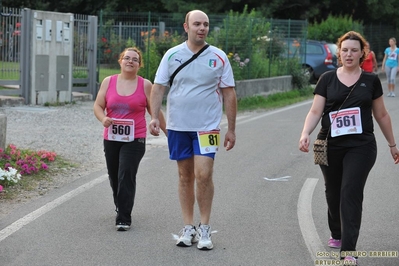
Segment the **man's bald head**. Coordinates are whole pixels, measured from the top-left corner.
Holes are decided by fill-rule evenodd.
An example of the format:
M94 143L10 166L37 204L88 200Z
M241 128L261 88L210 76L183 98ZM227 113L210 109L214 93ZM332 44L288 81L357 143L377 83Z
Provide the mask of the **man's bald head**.
M191 15L197 14L201 14L207 17L207 16L203 11L199 10L194 10L190 11L186 14L185 21L186 24L189 25L189 20Z

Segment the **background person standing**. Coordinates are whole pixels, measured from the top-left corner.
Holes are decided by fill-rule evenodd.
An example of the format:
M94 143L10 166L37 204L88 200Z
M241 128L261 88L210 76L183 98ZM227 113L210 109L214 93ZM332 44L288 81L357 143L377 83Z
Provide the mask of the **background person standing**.
M104 148L106 162L110 183L113 193L113 197L117 212L116 219L116 228L119 232L129 230L132 222L131 213L133 208L136 189L136 176L140 162L144 155L146 146L147 124L145 118L145 114L146 110L151 113L149 101L152 85L150 81L137 75L138 70L143 66L142 55L138 48L126 48L120 55L118 61L121 69L121 73L104 78L94 104L94 113L98 120L103 124ZM159 111L160 123L160 127L166 134L165 121L162 112Z
M227 151L233 148L236 140L235 127L237 104L234 79L232 69L228 58L223 51L213 46L209 46L201 55L183 68L175 77L172 84L169 84L172 73L183 63L189 59L206 45L205 41L209 31L209 18L205 13L199 10L194 10L187 13L183 27L189 38L185 42L168 50L162 59L156 74L151 96L152 119L150 123L150 133L159 134L159 112L166 87L170 86L167 101L167 124L170 159L177 161L179 180L178 190L184 225L176 245L186 247L198 241L197 248L207 250L214 248L211 238L211 228L209 224L214 191L213 176L214 157L220 142L220 125L224 105L228 123L228 128L223 141ZM194 205L197 199L200 215L200 224L197 231L194 225Z
M386 48L384 52L384 58L382 64L382 71L386 70L385 71L387 79L388 87L388 97L394 97L396 96L394 90L395 90L396 76L398 70L399 54L399 48L397 48L396 43L396 39L392 37L392 38L389 39L389 43L390 47Z
M366 57L362 63L361 66L362 69L367 72L372 72L377 73L378 71L378 66L375 54L370 48L369 42L366 42L366 44L364 48L364 51L366 55Z

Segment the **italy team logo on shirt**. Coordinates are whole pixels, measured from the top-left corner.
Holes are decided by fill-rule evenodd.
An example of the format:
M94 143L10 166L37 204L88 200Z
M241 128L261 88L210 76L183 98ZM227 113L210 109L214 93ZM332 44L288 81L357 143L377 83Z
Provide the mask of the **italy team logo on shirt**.
M209 66L213 68L217 67L216 66L216 59L210 59L209 62Z

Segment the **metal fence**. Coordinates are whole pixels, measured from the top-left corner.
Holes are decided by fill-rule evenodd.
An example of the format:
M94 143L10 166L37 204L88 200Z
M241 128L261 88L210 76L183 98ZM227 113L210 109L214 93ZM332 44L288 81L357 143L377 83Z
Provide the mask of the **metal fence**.
M21 30L22 26L21 19L21 10L16 8L3 8L0 18L0 85L4 85L8 88L18 88L19 84L21 70L20 67L21 43Z
M97 18L98 17L78 14L74 14L74 25L73 48L73 63L72 72L73 78L72 80L73 84L72 91L77 92L84 92L92 94L95 98L98 88L97 82L98 78L97 65L97 48L98 42L97 31L98 27Z
M74 19L73 77L74 81L73 91L84 91L88 89L86 85L88 78L94 75L96 80L100 83L102 78L97 72L109 70L116 72L119 68L118 59L119 53L125 48L131 46L137 46L143 51L144 59L144 67L139 74L153 81L159 63L166 50L184 41L186 37L183 27L185 14L179 13L117 13L100 11L98 17L75 14ZM304 20L288 20L268 19L237 14L209 15L210 23L210 30L207 41L211 44L217 46L228 54L232 64L236 79L247 79L262 78L290 74L292 66L281 60L289 57L290 49L286 40L291 39L297 39L306 40L308 23ZM21 47L21 40L24 35L21 9L3 7L0 19L0 87L0 94L6 95L21 94L20 86L23 75L21 65ZM388 38L399 36L399 32L389 25L365 25L363 33L370 43L372 49L376 54L380 64L382 60L384 50L388 45ZM97 65L91 63L90 53L97 57ZM97 30L90 30L89 25L96 25ZM15 91L5 90L4 88L16 87ZM94 38L98 43L87 41ZM89 91L93 91L92 85Z
M288 47L283 47L284 40L292 38L299 38L306 41L307 33L307 20L277 20L244 16L232 14L226 15L209 15L210 25L210 30L207 41L225 51L229 56L232 64L236 79L251 79L290 74L290 69L281 62L281 56L288 51ZM141 74L152 81L159 61L168 48L180 43L187 38L183 28L185 14L175 13L171 14L147 13L117 13L99 12L99 41L98 45L99 59L102 68L111 67L118 68L117 60L120 52L127 46L138 46L144 53L145 68Z
M209 15L211 29L208 38L208 42L220 48L230 55L236 79L248 79L291 74L291 66L280 59L289 57L290 47L284 46L286 39L299 39L306 42L308 24L306 20L285 20L258 18L230 14L226 15ZM120 52L127 46L137 45L145 54L144 62L146 62L142 75L152 80L155 73L156 65L166 50L184 40L186 35L183 29L183 25L185 14L177 13L113 13L102 12L98 13L99 21L99 61L104 67L113 66L118 68L117 59ZM399 31L390 25L375 24L368 24L363 26L363 34L370 43L371 49L375 52L379 64L381 64L384 56L384 51L388 44L389 38L399 36Z

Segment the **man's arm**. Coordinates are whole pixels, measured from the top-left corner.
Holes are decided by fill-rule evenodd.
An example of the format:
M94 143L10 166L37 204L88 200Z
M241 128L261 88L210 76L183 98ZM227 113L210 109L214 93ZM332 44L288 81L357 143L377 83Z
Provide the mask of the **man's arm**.
M156 136L159 135L160 129L160 115L163 97L163 96L165 92L165 86L163 86L159 84L153 84L150 97L151 120L149 124L149 130L151 134Z
M223 97L225 111L228 123L228 128L227 132L225 136L224 145L225 146L227 151L231 149L235 146L236 137L235 132L236 123L237 107L237 101L235 89L232 87L227 87L229 88L225 88L221 89L221 90Z

